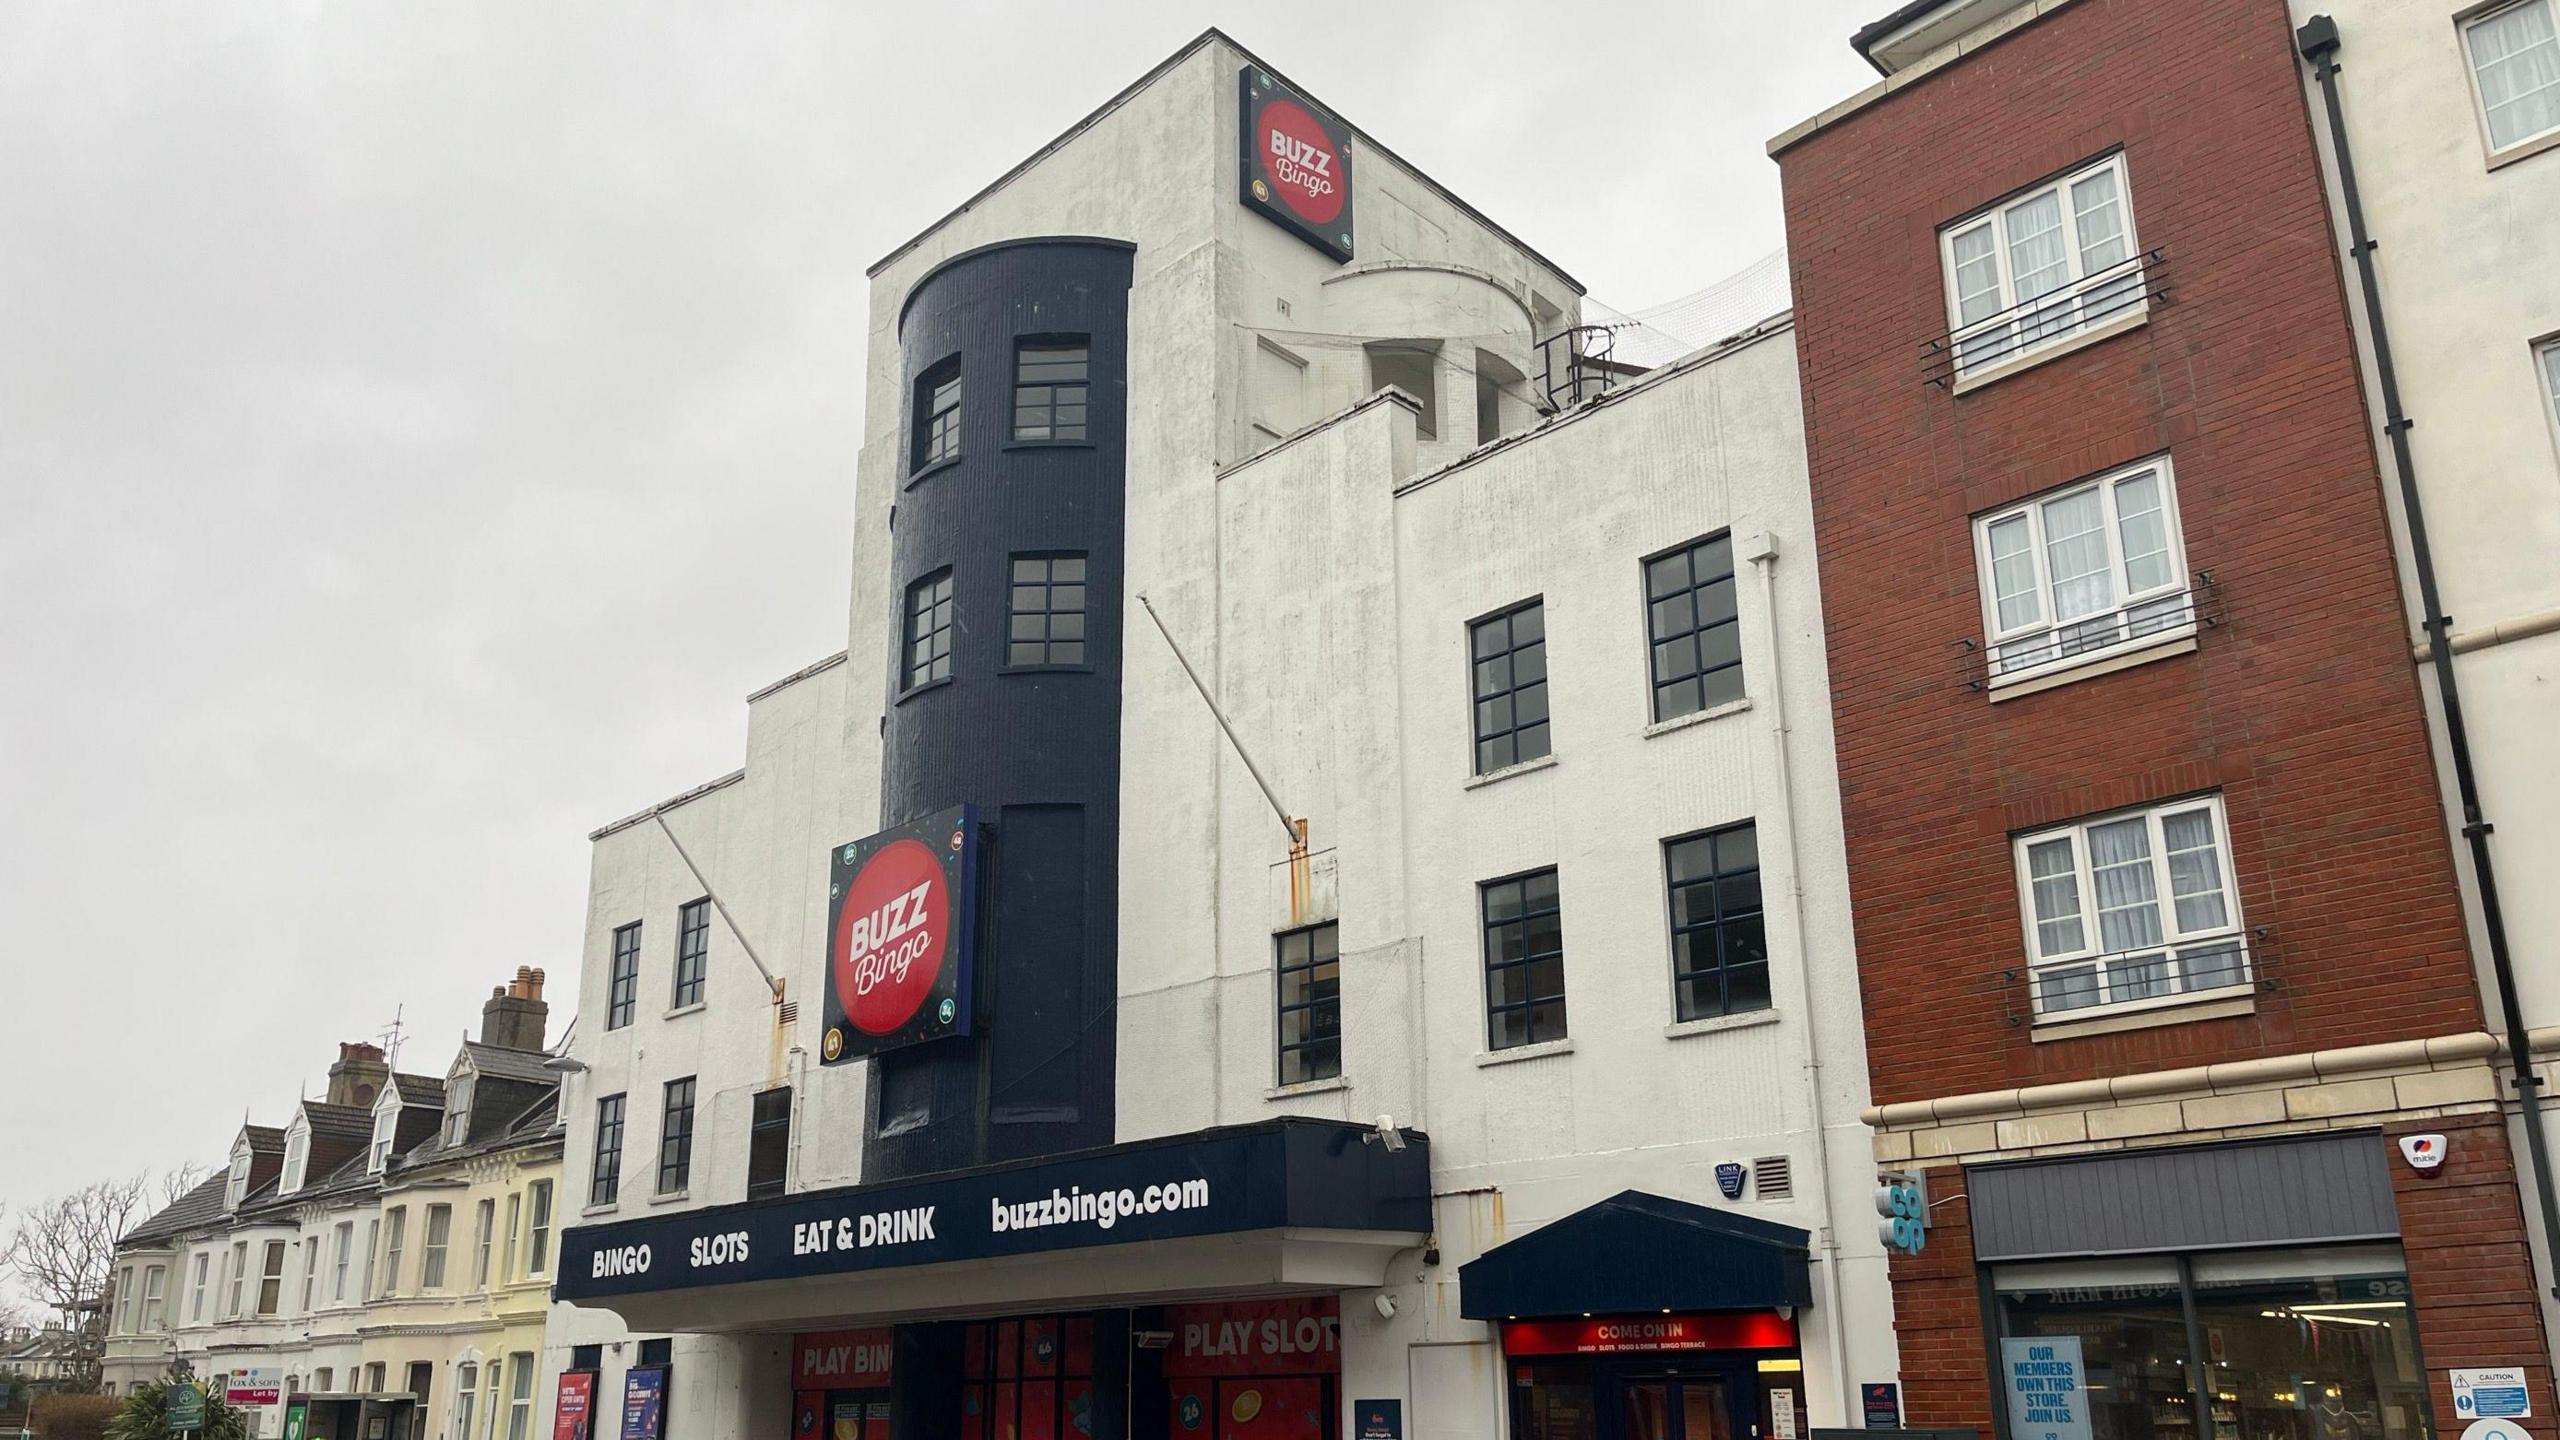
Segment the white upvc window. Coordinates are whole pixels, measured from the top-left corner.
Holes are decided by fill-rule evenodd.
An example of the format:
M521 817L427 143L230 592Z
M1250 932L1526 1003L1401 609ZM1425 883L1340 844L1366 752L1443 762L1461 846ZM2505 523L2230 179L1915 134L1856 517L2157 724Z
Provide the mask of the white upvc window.
M347 1285L353 1241L353 1222L340 1222L335 1228L332 1290L331 1297L333 1303L343 1303L347 1298Z
M1963 380L2011 365L2093 327L2134 319L2146 313L2148 291L2139 255L2124 159L2119 152L1946 227L1940 237L1956 379Z
M237 1211L245 1198L254 1154L244 1139L236 1147L230 1158L224 1202L226 1211Z
M2195 633L2197 609L2185 558L2170 460L2164 455L1977 517L1973 528L1986 636L1985 665L1993 688Z
M400 1110L397 1086L386 1085L376 1105L373 1118L374 1126L368 1150L367 1170L369 1174L379 1175L385 1172L393 1144Z
M423 1291L440 1291L445 1284L452 1215L452 1207L448 1203L427 1206L424 1217L421 1253L421 1266L419 1288Z
M279 1195L290 1195L301 1189L305 1181L308 1161L310 1137L306 1122L298 1117L287 1135L278 1188Z
M164 1290L168 1273L164 1267L154 1265L145 1269L140 1319L141 1334L158 1334L166 1329L166 1315L164 1309Z
M2470 17L2462 22L2463 42L2492 157L2560 131L2560 33L2556 33L2554 0L2522 0Z
M457 1364L452 1414L452 1440L471 1440L475 1407L478 1397L479 1366L466 1360Z
M397 1295L401 1282L407 1211L405 1207L393 1207L387 1211L385 1218L386 1225L380 1288L371 1293L379 1297Z
M2547 417L2555 427L2560 427L2560 336L2542 341L2536 348L2536 364Z
M2021 835L2014 842L2034 1012L2039 1020L2076 1017L2101 1010L2152 1008L2210 993L2245 990L2251 977L2231 865L2228 829L2220 795L2207 795Z
M128 1265L118 1272L115 1283L116 1295L113 1328L115 1334L133 1334L133 1318L135 1294L135 1271Z
M199 1251L192 1258L188 1315L188 1323L197 1323L203 1321L210 1256L208 1252Z
M465 1142L469 1134L471 1109L474 1086L472 1073L466 1070L449 1078L447 1088L447 1104L443 1142L448 1147L459 1146Z
M475 1209L474 1264L474 1280L472 1288L477 1291L487 1291L490 1283L494 1239L495 1209L495 1198L484 1198L477 1202Z
M301 1242L304 1264L304 1273L301 1289L300 1311L306 1315L313 1310L316 1298L316 1288L322 1244L321 1238L317 1233L306 1236Z
M248 1264L246 1241L236 1241L231 1247L223 1269L224 1318L236 1318L243 1313L243 1292Z

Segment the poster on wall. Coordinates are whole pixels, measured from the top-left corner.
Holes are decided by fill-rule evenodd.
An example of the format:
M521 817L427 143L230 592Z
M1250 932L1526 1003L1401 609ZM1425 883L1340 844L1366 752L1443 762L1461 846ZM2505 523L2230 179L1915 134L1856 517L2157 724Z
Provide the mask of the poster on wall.
M620 1440L659 1440L663 1432L666 1371L658 1367L636 1367L627 1372Z
M2078 1336L2016 1337L2002 1340L2002 1379L2006 1389L2012 1440L2091 1440L2091 1426L2086 1406L2087 1392L2081 1340Z
M971 1033L978 829L972 808L962 805L839 847L832 854L827 967L821 1061L836 1065L893 1048Z
M1240 73L1241 201L1337 261L1350 261L1355 251L1351 185L1352 147L1348 126L1257 66L1246 66Z
M591 1412L595 1376L592 1372L572 1371L560 1375L556 1394L554 1440L591 1440L592 1432Z

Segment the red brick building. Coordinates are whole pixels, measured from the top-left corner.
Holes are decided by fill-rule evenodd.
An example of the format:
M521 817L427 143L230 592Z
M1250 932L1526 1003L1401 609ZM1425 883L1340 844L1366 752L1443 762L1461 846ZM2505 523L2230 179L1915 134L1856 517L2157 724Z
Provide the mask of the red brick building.
M2401 603L2330 220L2285 6L2277 0L1920 0L1860 32L1856 42L1887 78L1771 142L1782 169L1879 1161L1927 1176L1934 1226L1923 1254L1896 1259L1897 1321L1909 1424L1974 1426L2008 1440L2419 1440L2505 1406L2506 1395L2454 1394L2455 1369L2519 1367L2535 1416L2552 1414L2551 1376Z

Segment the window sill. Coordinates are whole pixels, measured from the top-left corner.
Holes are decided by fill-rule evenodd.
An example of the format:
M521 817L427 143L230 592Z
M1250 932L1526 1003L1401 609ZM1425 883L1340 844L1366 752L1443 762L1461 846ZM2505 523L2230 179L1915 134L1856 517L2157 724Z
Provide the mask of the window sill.
M1553 767L1557 762L1557 757L1551 753L1536 759L1517 763L1472 777L1465 782L1463 788L1469 790L1477 789L1519 776Z
M600 1204L590 1204L580 1211L582 1218L619 1213L619 1200Z
M2505 150L2488 155L2485 168L2491 172L2560 147L2560 129L2529 140L2517 142Z
M2125 1007L2092 1012L2064 1012L2070 1017L2036 1021L2030 1039L2036 1044L2248 1015L2255 1012L2255 984L2241 984L2158 1001L2132 1002L2141 1008Z
M689 1004L679 1006L666 1010L661 1018L669 1020L701 1013L707 1009L707 1001L696 1001Z
M1337 1076L1322 1079L1272 1086L1263 1091L1266 1101L1282 1101L1309 1096L1346 1091L1352 1087L1347 1077Z
M901 705L918 696L953 684L955 677L946 676L910 687L899 692L891 703Z
M2077 656L2050 669L2026 671L1988 683L1989 702L2000 703L2167 658L2194 653L2198 648L2198 635L2192 624L2115 648Z
M954 455L910 471L904 480L902 488L910 489L927 478L958 466L966 456Z
M1712 1016L1672 1023L1664 1027L1663 1033L1666 1039L1677 1039L1749 1029L1776 1024L1781 1020L1780 1012L1770 1008L1720 1016Z
M1961 376L1955 381L1951 393L1959 397L2135 329L2148 322L2148 300L2142 307L2087 328L2038 348Z
M1647 738L1674 732L1747 711L1751 708L1751 699L1747 696L1743 698L1647 725L1642 733Z
M1084 674L1096 673L1092 664L1028 664L999 666L996 673L1000 675Z
M683 1203L689 1200L689 1188L670 1192L657 1193L649 1197L647 1203L652 1206L658 1206Z
M1089 440L1062 440L1016 439L1006 443L1000 448L1005 451L1054 450L1090 450L1096 448L1096 442Z
M1475 1057L1475 1063L1480 1069L1527 1061L1571 1054L1575 1048L1575 1040L1569 1038L1529 1044L1481 1053Z

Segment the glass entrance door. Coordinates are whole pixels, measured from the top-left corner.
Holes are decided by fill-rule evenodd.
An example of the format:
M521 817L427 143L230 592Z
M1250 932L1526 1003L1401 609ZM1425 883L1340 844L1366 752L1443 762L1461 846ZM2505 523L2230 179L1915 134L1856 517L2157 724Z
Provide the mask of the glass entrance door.
M1624 1391L1624 1440L1733 1440L1727 1383L1721 1378L1678 1376L1638 1378L1627 1382Z

